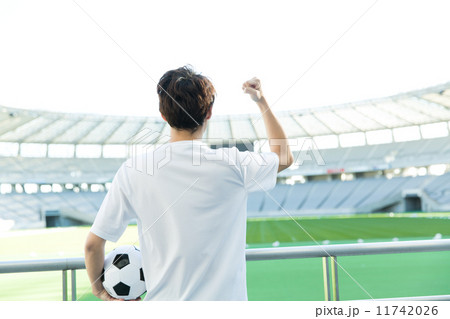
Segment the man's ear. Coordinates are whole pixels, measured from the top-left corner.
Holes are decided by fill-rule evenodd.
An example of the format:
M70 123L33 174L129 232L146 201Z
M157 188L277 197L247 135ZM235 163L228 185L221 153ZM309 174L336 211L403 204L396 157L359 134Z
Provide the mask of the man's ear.
M212 106L211 106L208 111L206 116L205 119L208 120L211 118L212 114Z
M167 121L163 114L161 113L160 113L162 118L166 123Z

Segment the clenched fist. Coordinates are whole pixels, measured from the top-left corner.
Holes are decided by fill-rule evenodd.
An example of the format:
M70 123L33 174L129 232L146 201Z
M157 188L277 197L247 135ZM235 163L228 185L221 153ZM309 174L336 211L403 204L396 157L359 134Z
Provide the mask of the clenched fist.
M253 77L253 78L245 82L242 87L244 93L249 94L252 99L256 102L259 102L263 96L263 94L261 88L261 84L259 79L255 77Z

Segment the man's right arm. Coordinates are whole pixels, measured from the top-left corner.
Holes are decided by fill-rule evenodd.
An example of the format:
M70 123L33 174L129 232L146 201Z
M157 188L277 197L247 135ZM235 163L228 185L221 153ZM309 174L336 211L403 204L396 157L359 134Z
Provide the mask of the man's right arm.
M266 129L271 151L277 154L279 158L279 163L278 172L279 172L289 167L294 162L294 158L289 146L287 137L282 127L270 108L262 92L260 81L257 77L243 83L243 92L249 94L256 103L261 111Z
M93 294L97 297L103 300L118 300L109 295L104 288L100 278L103 272L104 258L105 240L99 237L93 233L89 232L85 245L85 260L86 268L91 285Z

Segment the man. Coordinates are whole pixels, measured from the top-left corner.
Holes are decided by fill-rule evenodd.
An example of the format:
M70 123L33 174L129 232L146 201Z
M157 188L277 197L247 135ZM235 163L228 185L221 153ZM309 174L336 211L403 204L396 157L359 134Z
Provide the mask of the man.
M244 83L242 88L256 103L262 114L270 144L271 153L240 152L234 147L213 150L200 141L210 119L216 91L209 79L194 72L189 66L165 72L160 80L157 89L162 117L171 127L170 142L137 158L155 168L151 175L133 166L134 159L130 159L120 167L104 200L86 241L85 250L86 266L94 295L104 300L115 300L104 289L99 279L103 270L105 240L118 241L131 219L136 219L138 228L147 292L145 300L247 300L245 251L246 239L246 209L248 192L269 190L275 186L277 173L291 165L293 160L284 131L270 109L261 89L260 81L254 78Z

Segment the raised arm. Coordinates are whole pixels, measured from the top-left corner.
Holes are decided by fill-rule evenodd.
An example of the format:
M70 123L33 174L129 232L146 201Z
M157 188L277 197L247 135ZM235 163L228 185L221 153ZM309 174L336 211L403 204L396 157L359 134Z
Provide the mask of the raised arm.
M242 88L245 93L249 94L253 101L255 101L261 111L266 129L271 151L277 154L279 158L279 163L278 172L279 172L289 167L293 163L294 159L288 143L287 137L282 127L270 108L262 92L260 80L256 78L252 78L252 79L244 83Z

